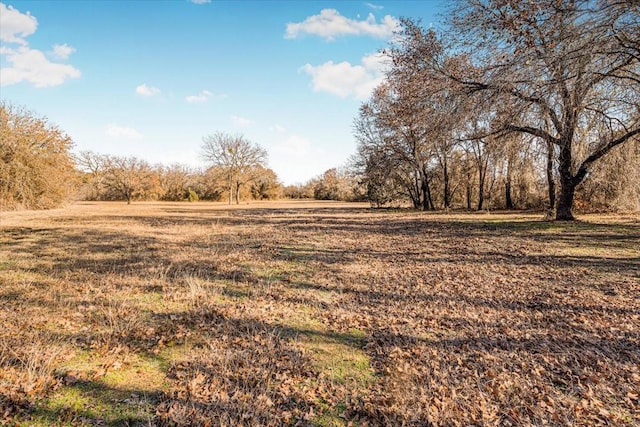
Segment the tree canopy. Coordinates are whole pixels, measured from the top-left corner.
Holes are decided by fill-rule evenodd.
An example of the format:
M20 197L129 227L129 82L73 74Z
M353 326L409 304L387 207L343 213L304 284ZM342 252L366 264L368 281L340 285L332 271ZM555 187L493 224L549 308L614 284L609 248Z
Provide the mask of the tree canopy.
M442 177L443 207L449 207L452 190L449 177L452 157L468 158L475 164L479 177L479 209L482 205L487 155L500 155L500 145L514 139L509 135L520 134L531 143L545 145L557 171L559 191L555 208L557 219L572 219L576 188L587 178L597 162L614 148L629 141L637 141L640 134L640 3L632 0L609 1L575 0L459 0L450 16L447 43L435 31L424 29L414 20L404 18L398 40L386 52L391 61L385 81L360 111L356 124L356 135L360 141L360 155L366 161L393 166L397 171L404 167L402 187L416 206L429 207L431 178L436 173Z
M72 139L56 126L49 123L46 118L39 117L24 108L13 106L5 102L0 102L0 201L5 209L23 208L27 209L48 208L57 206L65 202L74 191L76 182L74 164L70 151L73 145Z
M257 144L253 143L241 135L232 135L221 132L219 132L206 136L203 139L202 153L203 157L213 165L222 168L227 176L229 204L231 204L235 193L236 203L240 202L240 187L244 184L254 181L258 176L254 173L256 169L264 166L267 159L267 152Z

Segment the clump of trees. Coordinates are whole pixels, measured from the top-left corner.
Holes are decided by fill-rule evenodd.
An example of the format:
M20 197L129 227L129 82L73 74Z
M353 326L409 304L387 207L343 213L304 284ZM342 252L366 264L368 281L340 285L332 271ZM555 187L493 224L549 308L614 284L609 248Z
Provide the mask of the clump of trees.
M355 164L370 199L380 204L399 199L409 200L414 207L423 209L448 208L458 205L480 209L486 206L523 207L547 202L556 219L571 220L576 200L586 200L580 193L590 191L608 200L605 205L624 197L637 198L627 205L638 204L637 192L628 190L630 176L637 176L637 148L640 131L640 57L638 33L640 26L640 5L635 1L547 0L460 0L451 15L447 46L434 30L426 30L413 20L403 19L399 41L386 51L390 59L386 80L362 106L355 122L355 133L359 145ZM613 158L624 149L633 156L617 163ZM584 184L597 178L603 180L602 185Z
M365 201L367 198L357 176L353 175L351 167L330 168L320 175L300 185L289 185L282 190L285 197L293 199L309 199L324 200L347 201Z
M161 175L162 168L153 168L145 161L132 156L124 156L104 155L91 152L81 152L77 159L78 166L85 172L83 181L85 184L84 199L95 200L125 200L129 205L132 200L158 200L167 192L173 190L170 186L166 190L162 188Z
M203 157L224 174L227 183L228 201L231 206L235 194L236 205L240 203L240 192L242 187L257 182L265 170L264 165L267 159L267 152L257 144L253 143L241 135L231 135L222 132L218 132L204 137L202 149Z
M274 171L266 167L267 152L242 136L235 136L219 133L206 137L202 155L211 162L211 167L201 170L178 164L168 166L154 165L134 156L119 156L85 151L73 156L71 152L73 145L72 139L56 126L27 110L2 101L0 105L0 210L52 208L72 199L81 200L125 201L129 204L135 200L192 201L203 200L219 201L225 198L238 204L241 199L263 200L280 198L283 194L283 189Z
M109 201L122 200L130 203L135 200L190 201L204 200L219 201L225 198L232 200L232 193L238 203L241 198L259 200L280 198L282 194L282 187L273 171L261 165L255 165L251 168L244 169L242 174L233 176L232 186L229 187L229 172L227 168L215 164L203 171L179 164L167 166L159 165L152 166L148 162L132 156L119 156L100 154L92 152L81 152L76 158L77 166L81 173L81 185L78 196L82 200L98 200Z
M51 208L64 203L75 191L76 176L73 159L70 151L74 143L63 131L43 118L21 107L15 107L4 101L0 103L0 203L3 209L28 209Z

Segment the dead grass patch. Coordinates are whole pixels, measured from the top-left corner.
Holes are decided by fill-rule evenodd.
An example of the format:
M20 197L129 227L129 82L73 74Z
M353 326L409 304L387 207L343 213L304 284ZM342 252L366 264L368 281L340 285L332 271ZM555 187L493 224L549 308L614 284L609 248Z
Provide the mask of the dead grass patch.
M233 207L208 203L142 203L129 206L115 203L83 203L52 211L0 213L0 400L0 422L21 425L350 425L637 425L640 421L640 249L639 216L586 216L578 223L544 222L537 213L436 214L407 211L372 211L364 205L299 202L263 203Z

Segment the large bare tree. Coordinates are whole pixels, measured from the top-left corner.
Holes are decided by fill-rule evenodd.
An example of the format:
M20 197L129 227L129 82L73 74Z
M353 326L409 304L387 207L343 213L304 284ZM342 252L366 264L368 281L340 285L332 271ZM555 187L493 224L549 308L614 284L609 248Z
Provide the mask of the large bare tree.
M258 166L265 166L267 158L267 152L257 144L253 143L241 135L230 135L222 132L218 132L211 135L205 136L203 140L202 153L203 157L213 165L223 169L227 175L229 204L232 204L233 196L235 190L236 203L239 204L240 200L240 186L251 180L250 170Z
M640 108L640 2L631 0L460 0L452 21L471 55L482 65L483 74L470 76L460 72L449 73L449 77L466 86L469 92L488 92L510 106L513 114L503 116L503 121L493 130L531 134L542 139L558 149L559 194L556 205L556 220L571 220L576 187L588 176L593 164L617 146L633 139L638 140L640 125L637 112Z

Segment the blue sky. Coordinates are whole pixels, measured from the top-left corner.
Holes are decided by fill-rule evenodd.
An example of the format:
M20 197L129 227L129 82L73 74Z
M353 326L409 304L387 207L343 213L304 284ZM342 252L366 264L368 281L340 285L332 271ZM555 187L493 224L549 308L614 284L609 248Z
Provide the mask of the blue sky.
M359 106L381 79L383 62L377 52L387 45L399 17L420 18L425 26L440 21L446 2L439 0L409 1L240 1L200 0L4 1L0 2L0 98L15 105L24 106L65 130L74 139L76 151L89 150L105 154L134 155L155 164L182 163L197 167L206 165L199 155L203 136L219 131L242 135L264 147L269 152L269 165L285 184L302 183L330 168L343 165L356 148L351 128Z

